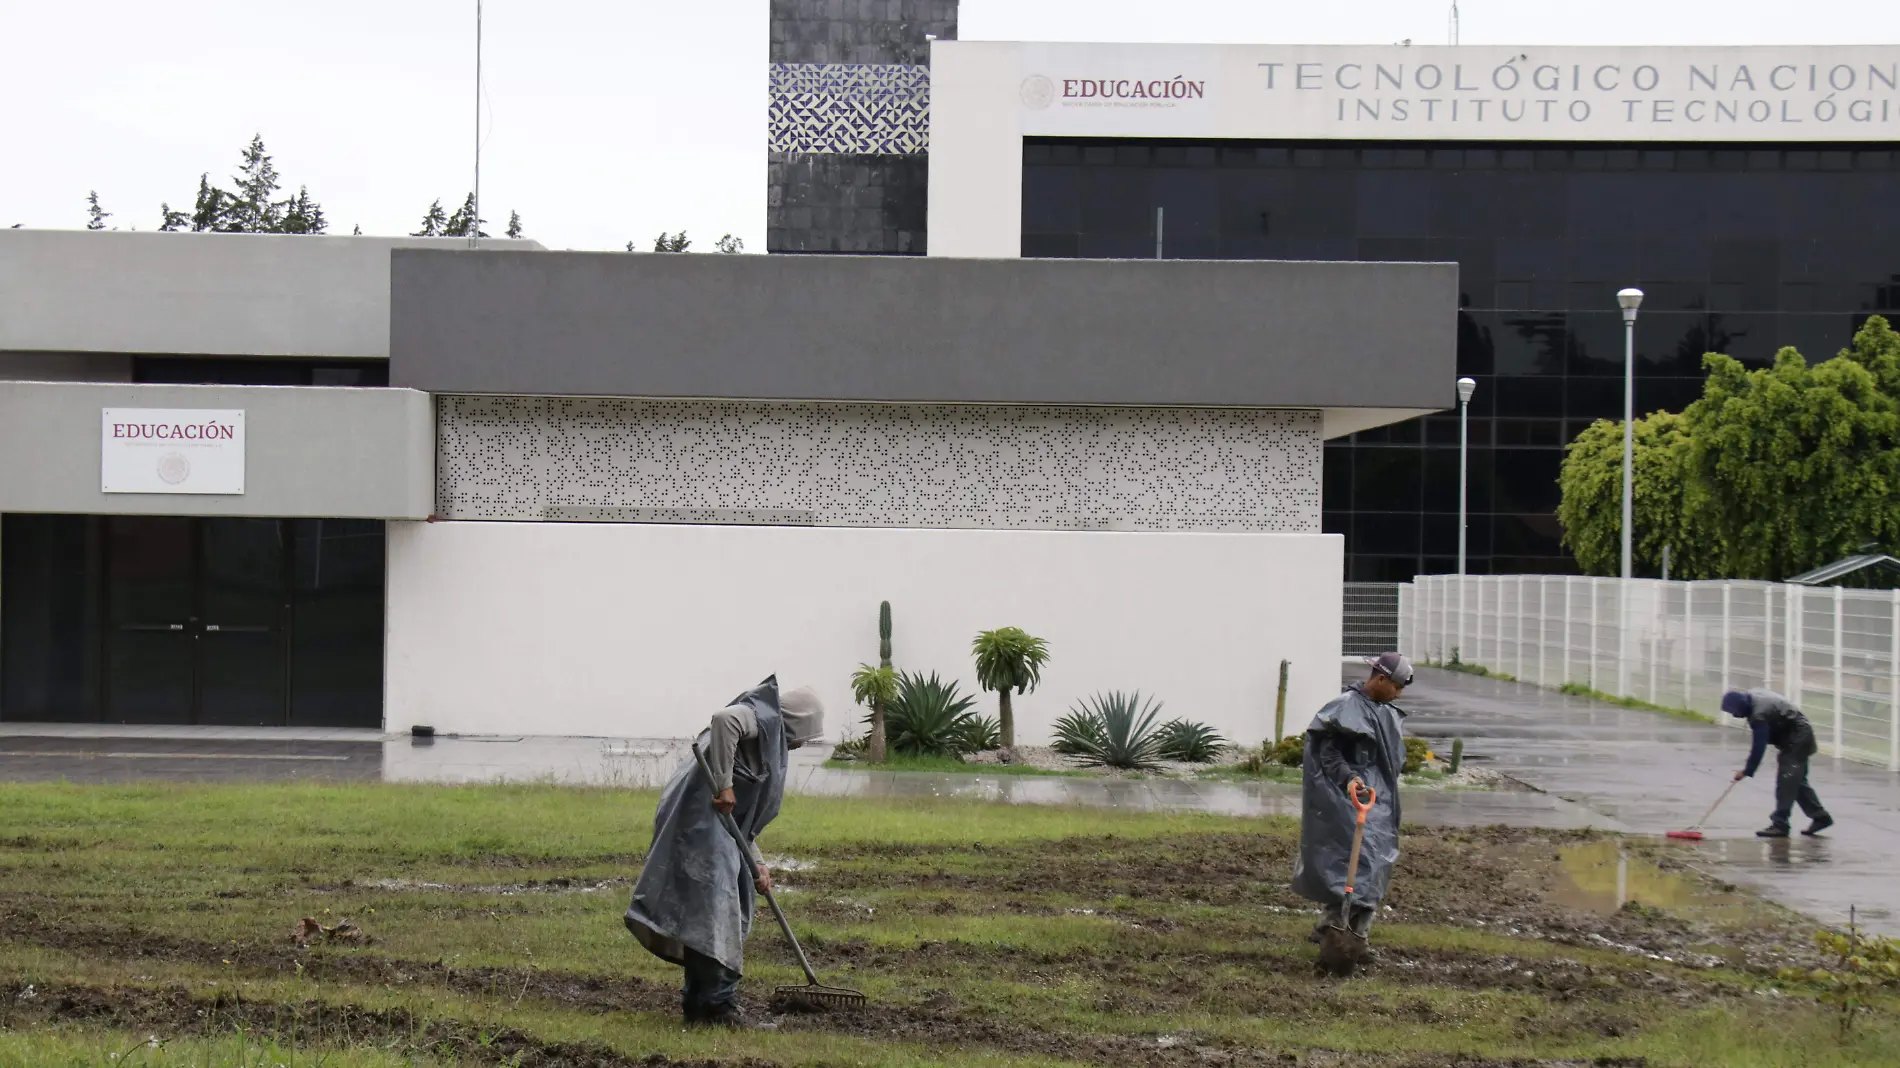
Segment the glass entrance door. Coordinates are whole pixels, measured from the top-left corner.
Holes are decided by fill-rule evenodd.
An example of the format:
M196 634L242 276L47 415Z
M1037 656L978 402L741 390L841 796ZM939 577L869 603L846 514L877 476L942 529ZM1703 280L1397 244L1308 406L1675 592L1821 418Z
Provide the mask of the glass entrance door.
M284 523L278 520L111 517L106 520L107 676L104 720L125 723L193 723L227 725L282 725L287 719L287 657L284 620L287 613L288 578Z

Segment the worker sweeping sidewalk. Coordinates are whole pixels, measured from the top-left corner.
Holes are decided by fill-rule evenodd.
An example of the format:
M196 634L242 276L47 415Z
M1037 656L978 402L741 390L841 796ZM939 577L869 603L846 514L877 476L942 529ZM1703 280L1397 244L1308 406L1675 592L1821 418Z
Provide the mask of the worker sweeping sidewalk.
M1770 744L1777 748L1776 802L1768 827L1756 833L1761 838L1788 838L1792 810L1797 803L1811 822L1802 834L1816 836L1834 822L1808 781L1810 758L1818 752L1818 743L1809 720L1782 695L1762 688L1748 691L1730 691L1722 697L1721 708L1731 716L1747 720L1753 733L1750 755L1744 768L1734 774L1735 781L1755 775Z
M652 953L685 969L682 1013L687 1023L745 1027L737 995L743 967L744 944L752 923L757 893L769 890L771 877L753 841L778 814L784 792L789 752L822 734L823 707L814 692L803 687L780 696L775 678L769 678L713 716L710 727L694 740L700 756L689 755L664 787L655 816L653 841L624 918L628 929ZM747 866L721 816L730 814L754 862ZM747 876L747 867L756 867L757 881Z
M1322 708L1306 733L1303 767L1301 840L1292 885L1295 892L1322 905L1323 913L1312 939L1321 945L1321 965L1336 974L1346 974L1370 957L1368 934L1399 855L1400 800L1396 789L1406 756L1400 710L1391 704L1414 677L1411 663L1397 652L1388 652L1370 660L1370 676Z

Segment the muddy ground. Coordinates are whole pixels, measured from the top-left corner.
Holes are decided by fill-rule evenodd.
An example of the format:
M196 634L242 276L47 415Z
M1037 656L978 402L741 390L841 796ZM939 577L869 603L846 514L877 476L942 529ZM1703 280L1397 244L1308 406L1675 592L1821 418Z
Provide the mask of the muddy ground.
M1781 966L1813 961L1804 924L1767 906L1718 914L1643 905L1594 911L1562 903L1567 851L1602 841L1588 832L1412 830L1373 943L1379 954L1360 980L1341 982L1315 974L1313 948L1291 935L1309 922L1310 905L1285 889L1295 842L1282 834L1205 834L1176 839L1077 838L1006 847L852 846L801 853L808 866L780 874L787 904L829 982L895 981L902 992L858 1012L772 1014L752 983L753 1009L781 1031L810 1031L1104 1064L1191 1065L1553 1065L1568 1062L1254 1048L1171 1027L1170 1019L1211 1014L1329 1022L1342 1018L1454 1029L1462 1024L1424 991L1510 992L1535 997L1545 1006L1513 1024L1520 1037L1568 1042L1630 1035L1665 1008L1752 997ZM277 929L236 940L193 939L114 923L53 896L0 888L0 942L151 965L156 984L129 988L75 982L0 990L0 1027L69 1023L190 1034L238 1024L293 1040L403 1042L471 1063L539 1066L764 1065L766 1060L672 1061L588 1044L540 1040L499 1025L493 1031L361 1006L206 997L162 983L167 962L227 968L236 980L301 975L340 987L428 988L590 1014L676 1011L678 993L668 983L545 967L467 967L389 955L376 945L292 947ZM1094 915L1128 932L1083 946L1042 953L966 941L879 942L825 933L866 919L865 898L881 901L888 922L901 926L904 906L935 917ZM994 975L1035 986L1092 991L1080 1010L1151 1020L1155 1026L1141 1034L1102 1033L1026 1021L958 993L970 977ZM600 885L542 859L516 888L536 897ZM1637 860L1681 873L1717 899L1733 890L1695 876L1685 852L1651 844L1628 846ZM1458 948L1402 935L1426 927L1501 935L1522 951ZM793 964L766 914L749 945L753 960ZM617 912L623 887L603 894L603 906ZM468 885L469 893L506 890L485 879ZM435 882L428 891L453 897L455 886Z

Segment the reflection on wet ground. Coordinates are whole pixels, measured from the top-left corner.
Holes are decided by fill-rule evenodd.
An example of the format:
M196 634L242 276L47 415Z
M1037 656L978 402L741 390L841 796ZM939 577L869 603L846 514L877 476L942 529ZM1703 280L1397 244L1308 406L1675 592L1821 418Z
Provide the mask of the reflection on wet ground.
M1514 683L1424 669L1404 697L1408 732L1431 739L1441 751L1462 736L1468 756L1535 788L1491 791L1412 789L1404 792L1407 822L1461 826L1500 824L1554 828L1586 827L1659 836L1699 818L1745 760L1748 738L1744 730L1685 722ZM329 780L455 783L540 782L627 788L660 786L685 759L684 740L519 737L418 739L373 731L138 727L0 724L0 780L107 782L157 779L190 781ZM1844 922L1850 905L1872 929L1900 935L1900 779L1880 768L1821 758L1813 764L1813 782L1838 824L1820 839L1764 840L1753 837L1772 803L1772 771L1740 786L1706 824L1707 841L1669 844L1694 862L1830 923ZM1142 810L1198 811L1242 816L1299 815L1298 788L1288 784L865 771L824 768L825 747L795 751L789 789L810 794L889 798L954 797L1022 804L1073 804ZM1615 900L1614 861L1588 852L1576 854L1578 902ZM1671 883L1624 864L1625 898L1664 905Z
M1630 854L1618 840L1601 840L1568 847L1559 852L1563 881L1551 890L1548 897L1560 904L1605 916L1631 906L1661 908L1679 916L1720 920L1744 907L1747 899L1737 893L1722 893L1686 876L1662 870L1657 864Z

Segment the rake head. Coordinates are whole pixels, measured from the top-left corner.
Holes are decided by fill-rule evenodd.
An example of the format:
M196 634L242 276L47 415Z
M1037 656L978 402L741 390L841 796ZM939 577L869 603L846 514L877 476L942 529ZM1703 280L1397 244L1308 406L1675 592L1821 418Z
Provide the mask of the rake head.
M841 1010L853 1010L864 1007L868 1001L867 996L860 991L848 988L812 984L800 986L781 986L774 990L772 1002L775 1009L782 1012L825 1012Z

